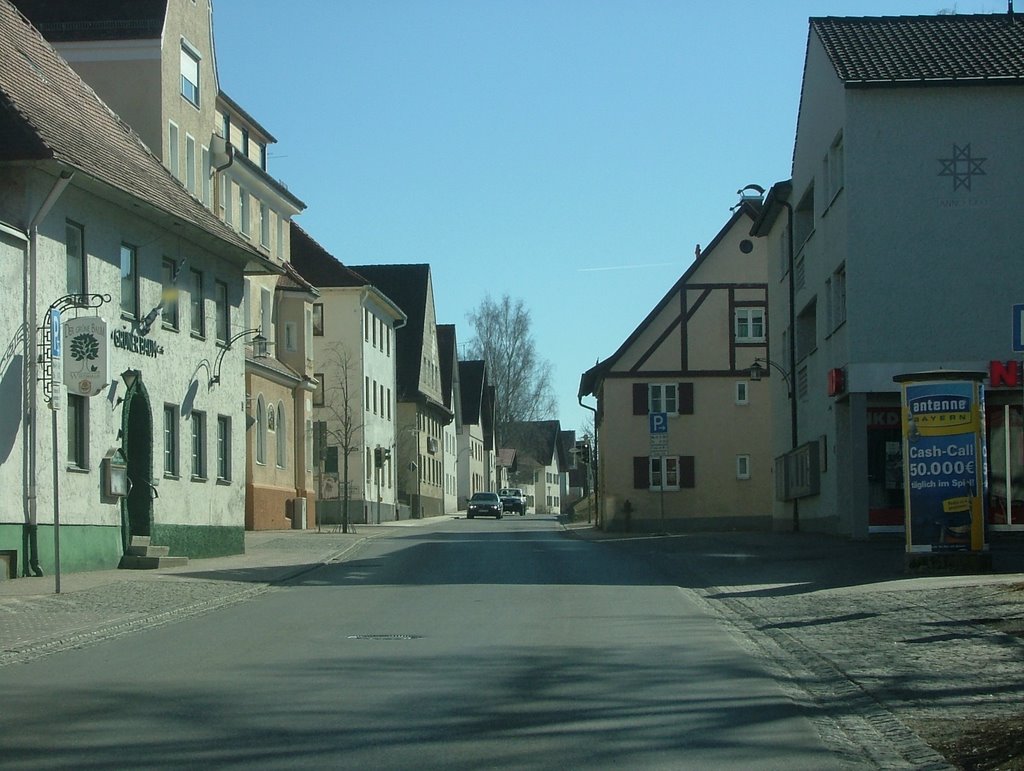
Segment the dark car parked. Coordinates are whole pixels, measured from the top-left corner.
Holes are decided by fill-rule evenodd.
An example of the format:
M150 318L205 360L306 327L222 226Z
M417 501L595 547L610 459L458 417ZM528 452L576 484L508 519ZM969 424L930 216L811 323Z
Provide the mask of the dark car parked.
M502 502L504 511L511 513L517 513L521 516L525 515L526 511L526 498L522 488L504 488L499 490L498 494Z
M493 516L498 519L502 518L503 508L501 500L495 492L477 492L469 500L467 506L467 519L471 519L478 515Z

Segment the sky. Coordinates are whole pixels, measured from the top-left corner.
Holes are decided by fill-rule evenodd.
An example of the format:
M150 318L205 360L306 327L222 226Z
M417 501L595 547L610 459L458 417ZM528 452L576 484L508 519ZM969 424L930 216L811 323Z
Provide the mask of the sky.
M751 182L765 187L790 177L809 16L931 15L940 12L1005 13L1005 0L454 0L214 0L214 30L220 87L273 135L267 170L308 206L294 221L346 265L427 262L431 267L438 323L455 324L460 349L472 336L467 316L487 295L521 300L530 313L536 352L550 365L561 428L582 431L593 415L577 403L580 375L614 352L693 262L696 244L707 245L727 222L740 188Z

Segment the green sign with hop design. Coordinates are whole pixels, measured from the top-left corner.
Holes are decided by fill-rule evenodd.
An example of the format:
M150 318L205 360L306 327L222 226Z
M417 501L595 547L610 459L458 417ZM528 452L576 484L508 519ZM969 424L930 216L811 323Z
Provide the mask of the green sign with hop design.
M64 325L63 381L69 393L89 397L99 394L111 382L110 371L108 325L104 319L94 316L87 316L67 320Z

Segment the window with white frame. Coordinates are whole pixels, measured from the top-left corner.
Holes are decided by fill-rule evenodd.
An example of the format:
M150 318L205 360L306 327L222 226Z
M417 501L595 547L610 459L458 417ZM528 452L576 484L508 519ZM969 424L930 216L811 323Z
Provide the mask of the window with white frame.
M312 397L312 405L315 407L319 407L324 406L324 373L314 373L314 378L316 382L316 388L313 392Z
M277 467L282 469L286 467L287 437L285 426L285 414L283 406L280 402L277 406L276 447L276 463Z
M266 413L266 408L262 394L257 398L256 413L256 422L255 426L256 432L256 448L255 459L258 464L265 465L266 461L267 424Z
M219 415L217 421L217 476L218 480L226 481L231 479L231 427L230 416Z
M312 307L312 336L324 336L324 307L322 303L314 303Z
M649 472L650 488L658 490L679 490L679 459L675 456L657 457L652 455L649 459ZM664 479L662 472L664 466Z
M84 227L68 219L65 226L65 250L67 269L67 279L66 290L67 294L80 296L87 294L87 274L86 269L87 263L84 246Z
M173 122L169 122L168 127L168 148L167 165L174 177L180 180L181 176L179 157L179 127Z
M735 308L735 325L734 329L736 342L765 342L765 311L763 307Z
M192 335L199 337L205 337L205 309L203 291L203 273L195 269L190 269L190 327Z
M745 405L749 403L748 383L744 381L735 382L735 403L738 405Z
M163 469L165 477L178 477L178 448L179 444L178 433L178 409L176 405L166 403L163 408Z
M259 206L260 224L260 244L265 248L269 250L270 244L270 222L269 209L266 203L261 201Z
M740 480L746 480L750 479L750 455L746 454L741 454L736 456L736 478Z
M678 384L648 384L648 404L649 412L654 413L678 413Z
M69 393L66 400L67 410L67 463L69 467L77 469L86 469L88 465L88 399L83 396Z
M201 159L201 196L203 204L209 208L212 200L211 175L211 163L209 150L206 146L202 146L200 155Z
M185 181L186 189L194 195L196 192L196 143L194 138L186 133L185 147L186 151L185 168Z
M284 322L284 342L285 350L291 352L297 351L297 327L295 322Z
M181 46L180 66L181 78L181 95L192 104L198 108L200 102L199 79L199 65L200 57L196 49L183 40Z
M233 194L233 182L228 178L223 176L223 184L222 205L224 222L229 225L233 225L234 219Z
M205 413L193 410L191 414L191 477L197 480L206 478L206 418Z
M137 247L129 244L122 243L120 249L120 289L120 306L122 313L137 318L139 309L139 292L137 254Z
M250 207L251 197L247 191L240 187L239 190L240 214L240 229L242 234L246 236L250 236Z

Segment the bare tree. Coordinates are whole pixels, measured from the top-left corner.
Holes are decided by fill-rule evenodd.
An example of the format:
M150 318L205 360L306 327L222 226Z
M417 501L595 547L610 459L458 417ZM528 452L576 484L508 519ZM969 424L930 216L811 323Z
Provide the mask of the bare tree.
M496 388L495 420L500 433L508 423L551 419L556 411L550 364L538 356L531 330L531 318L521 299L513 300L506 294L497 302L488 294L476 309L466 315L475 333L467 347L468 357L485 360L489 380Z
M327 349L324 357L324 379L328 382L318 384L323 392L323 405L317 407L321 416L326 417L328 442L338 447L342 478L342 529L345 534L349 532L349 507L351 496L349 461L350 455L361 454L362 446L359 441L363 425L361 418L363 411L358 401L360 377L350 352L343 344L339 343ZM355 386L351 383L355 377Z

